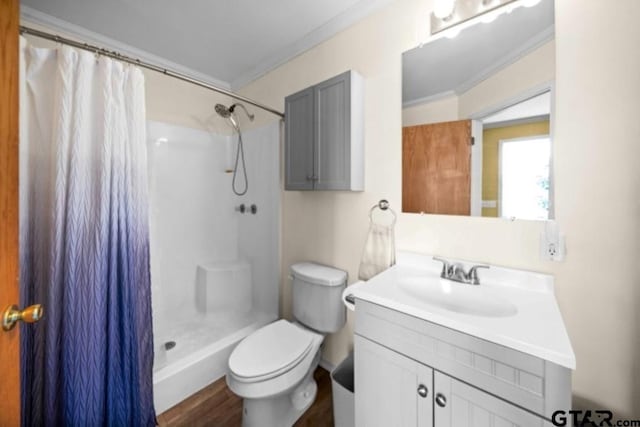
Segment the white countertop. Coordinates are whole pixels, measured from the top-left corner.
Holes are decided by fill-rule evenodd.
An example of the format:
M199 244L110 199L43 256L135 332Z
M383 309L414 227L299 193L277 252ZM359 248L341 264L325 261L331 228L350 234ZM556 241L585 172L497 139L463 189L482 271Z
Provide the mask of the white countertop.
M479 270L480 285L476 286L440 279L441 264L429 256L403 252L398 255L398 264L383 272L366 282L347 288L346 293L353 293L356 299L361 299L501 345L532 355L570 369L575 369L576 361L553 290L553 276L492 266L489 270ZM423 298L418 298L400 284L404 280L417 277L432 281L433 285L448 287L461 286L474 286L468 289L471 296L475 293L486 300L507 300L517 307L517 313L506 317L491 317L456 312L430 303ZM462 261L468 267L474 264Z

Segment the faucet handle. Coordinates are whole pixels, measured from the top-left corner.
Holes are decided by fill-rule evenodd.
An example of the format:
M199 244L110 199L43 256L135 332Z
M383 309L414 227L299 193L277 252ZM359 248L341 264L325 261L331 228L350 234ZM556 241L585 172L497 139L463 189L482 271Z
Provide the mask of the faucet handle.
M433 260L438 261L443 263L441 274L441 278L447 278L451 275L452 265L446 260L442 258L437 257L433 257Z
M491 267L487 265L475 265L468 271L467 276L471 284L475 285L479 285L480 284L477 272L477 270L483 268L488 269Z

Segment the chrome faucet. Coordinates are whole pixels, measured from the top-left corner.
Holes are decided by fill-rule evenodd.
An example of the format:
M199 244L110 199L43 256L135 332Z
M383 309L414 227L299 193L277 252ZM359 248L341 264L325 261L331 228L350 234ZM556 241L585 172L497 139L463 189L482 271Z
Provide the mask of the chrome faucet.
M487 265L474 265L466 272L464 265L460 263L451 263L443 258L433 257L434 260L442 262L443 266L440 276L442 278L466 284L479 285L480 283L477 270L483 268L491 268Z

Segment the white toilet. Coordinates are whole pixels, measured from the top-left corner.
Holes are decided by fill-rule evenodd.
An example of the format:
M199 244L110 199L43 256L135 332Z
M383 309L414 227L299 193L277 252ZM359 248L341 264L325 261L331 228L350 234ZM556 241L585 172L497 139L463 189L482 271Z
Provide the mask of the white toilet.
M279 427L290 426L310 407L316 397L317 387L313 374L320 358L320 348L325 334L339 331L345 323L345 308L341 300L341 294L346 285L347 275L345 271L309 262L295 264L291 267L293 302L293 315L297 321L278 320L254 332L238 344L229 357L229 372L226 377L227 384L234 393L243 398L243 427Z

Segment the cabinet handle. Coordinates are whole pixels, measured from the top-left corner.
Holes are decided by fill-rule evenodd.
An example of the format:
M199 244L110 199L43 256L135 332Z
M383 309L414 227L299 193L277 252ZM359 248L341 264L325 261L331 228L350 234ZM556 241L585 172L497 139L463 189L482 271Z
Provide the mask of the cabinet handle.
M428 390L427 387L421 384L420 384L417 390L418 396L419 394L422 398L426 398L428 394Z
M314 175L307 175L306 178L307 181L317 181L318 179L318 177Z
M438 405L443 408L446 406L446 402L447 402L446 398L443 394L439 393L436 394L435 400Z

